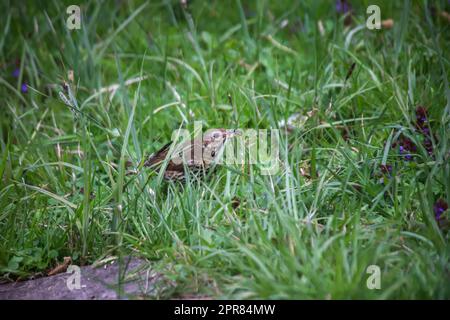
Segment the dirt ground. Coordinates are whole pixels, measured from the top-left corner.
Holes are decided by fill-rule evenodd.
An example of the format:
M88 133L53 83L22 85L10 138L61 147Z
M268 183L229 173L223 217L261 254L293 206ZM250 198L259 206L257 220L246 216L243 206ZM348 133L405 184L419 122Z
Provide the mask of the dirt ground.
M15 299L49 300L60 299L76 300L97 299L105 300L116 299L140 299L150 297L154 298L157 294L158 286L158 282L161 282L161 275L149 269L148 265L141 260L134 258L125 259L121 269L117 261L109 262L100 267L84 266L77 270L77 267L69 269L70 272L65 272L52 276L45 277L24 281L2 284L0 286L0 300ZM119 275L119 268L122 275L122 289L120 292L118 283ZM77 283L77 274L79 274L79 280Z

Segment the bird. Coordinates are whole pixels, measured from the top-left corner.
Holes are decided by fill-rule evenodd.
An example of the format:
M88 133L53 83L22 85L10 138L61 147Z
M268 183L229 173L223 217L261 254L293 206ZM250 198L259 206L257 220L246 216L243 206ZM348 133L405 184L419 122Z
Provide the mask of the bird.
M204 176L213 168L221 156L225 145L229 139L241 134L241 131L237 129L226 129L221 128L209 130L204 134L198 136L192 139L188 139L180 143L176 144L172 141L166 144L160 149L148 157L144 163L144 167L149 167L154 169L159 172L160 169L164 170L163 176L165 180L174 181L185 181L187 175L186 170L187 168L192 174Z

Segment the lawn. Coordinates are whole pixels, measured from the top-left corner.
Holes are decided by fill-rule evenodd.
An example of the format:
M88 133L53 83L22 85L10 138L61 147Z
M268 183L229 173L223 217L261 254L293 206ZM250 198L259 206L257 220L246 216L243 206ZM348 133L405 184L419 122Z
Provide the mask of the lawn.
M131 254L144 260L165 279L151 300L193 295L237 299L450 299L449 243L450 148L450 3L446 1L246 1L169 1L78 1L82 16L80 29L68 30L66 8L75 1L25 1L21 3L6 0L0 3L0 90L2 115L0 121L0 278L7 281L41 276L70 256L75 265L87 265L117 256L119 261ZM264 174L260 164L224 165L203 180L192 176L184 183L165 181L159 173L142 166L147 157L168 142L177 128L194 129L194 121L201 121L204 130L214 128L280 129L279 170L271 175ZM368 5L377 4L381 10L382 29L367 29ZM377 289L369 285L378 273Z

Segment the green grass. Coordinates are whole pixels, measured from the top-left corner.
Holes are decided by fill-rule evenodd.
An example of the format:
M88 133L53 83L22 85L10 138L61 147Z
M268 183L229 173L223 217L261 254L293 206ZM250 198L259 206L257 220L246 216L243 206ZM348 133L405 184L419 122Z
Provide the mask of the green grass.
M32 1L21 5L2 0L0 31L1 158L0 175L0 274L3 279L24 278L50 269L70 255L76 264L88 264L109 256L135 255L148 260L150 265L176 284L151 298L169 298L195 292L221 298L322 299L450 298L448 229L440 228L434 218L433 205L439 197L450 203L449 128L450 93L449 80L450 24L436 12L450 9L448 1L353 1L353 24L347 27L331 1L272 2L266 1L195 1L184 11L177 1L84 1L81 6L83 17L81 30L69 31L65 26L67 1ZM128 175L124 164L130 159L136 167L150 154L168 142L174 129L181 127L192 129L194 120L202 120L205 128L275 128L295 112L305 116L296 129L282 135L279 174L264 177L258 165L221 168L216 175L204 181L191 180L185 185L163 183L158 176L145 169L138 175ZM422 136L414 130L415 110L419 104L428 107L430 124L435 135L433 159L421 145ZM368 4L380 4L382 19L394 18L394 28L372 31L364 28ZM419 145L414 161L405 161L391 145L401 132ZM381 290L369 290L366 285L368 265L381 267ZM393 165L393 176L381 178L380 164ZM20 77L12 77L16 59L20 59ZM71 84L73 98L60 86L65 81ZM68 107L58 93L62 91L73 106ZM22 82L29 84L28 94L20 91ZM117 84L114 93L99 90ZM346 77L353 62L356 68L346 82ZM70 70L75 74L73 84L67 76ZM130 85L127 80L145 77Z

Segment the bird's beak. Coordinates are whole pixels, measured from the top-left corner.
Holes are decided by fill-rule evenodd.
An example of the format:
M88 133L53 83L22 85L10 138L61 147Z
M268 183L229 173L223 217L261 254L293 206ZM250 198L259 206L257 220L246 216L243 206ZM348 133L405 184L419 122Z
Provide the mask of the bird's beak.
M228 129L230 130L226 130L226 137L229 138L236 136L238 136L242 134L242 131L238 129Z

